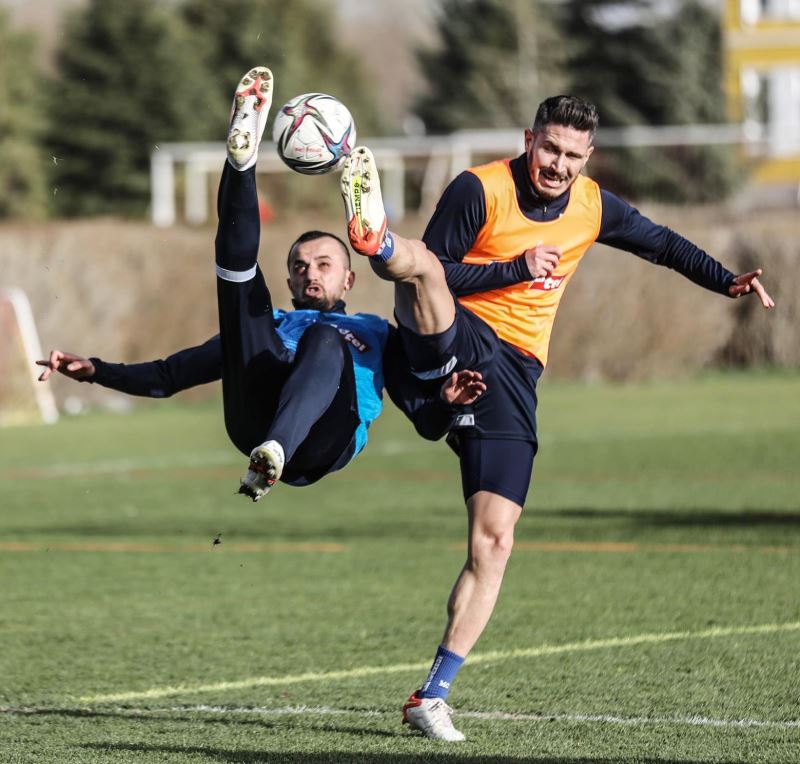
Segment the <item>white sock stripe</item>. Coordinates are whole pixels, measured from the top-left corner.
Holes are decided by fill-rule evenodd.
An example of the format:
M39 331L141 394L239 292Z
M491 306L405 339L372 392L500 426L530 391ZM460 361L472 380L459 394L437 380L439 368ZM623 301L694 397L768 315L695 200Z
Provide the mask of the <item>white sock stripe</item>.
M216 275L220 278L229 282L240 283L248 281L255 277L257 270L257 266L255 265L251 268L245 271L238 271L228 270L216 265Z
M442 367L427 371L413 371L414 376L422 380L430 380L440 378L449 375L455 367L457 363L457 358L452 356Z

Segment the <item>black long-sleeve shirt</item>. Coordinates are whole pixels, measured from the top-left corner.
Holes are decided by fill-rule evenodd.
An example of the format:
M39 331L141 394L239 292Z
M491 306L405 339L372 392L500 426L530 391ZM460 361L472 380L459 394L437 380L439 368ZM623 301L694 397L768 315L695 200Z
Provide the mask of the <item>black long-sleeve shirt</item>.
M94 376L84 381L93 383L131 395L155 398L167 398L183 390L220 380L222 375L222 354L219 334L202 344L184 349L162 359L133 364L111 363L96 357L90 358L96 368ZM394 403L410 420L419 434L428 440L438 440L448 431L453 419L459 412L459 407L446 404L439 395L442 381L425 382L415 377L405 356L396 329L390 326L389 336L383 358L384 378L387 393Z
M166 398L186 389L220 380L222 375L222 357L219 334L202 344L181 350L163 359L134 364L114 363L107 362L95 357L90 359L96 368L94 376L84 381L93 383L131 395L156 398Z
M466 170L456 177L444 192L423 236L426 245L442 262L449 286L456 295L466 295L500 288L533 279L523 254L513 260L494 263L488 266L466 265L461 262L474 243L486 220L485 196L482 184L476 175ZM700 248L667 227L655 224L636 209L612 193L601 190L602 213L598 242L627 251L652 263L671 268L704 288L726 295L734 275ZM554 200L544 200L537 195L528 174L526 158L524 154L510 161L520 211L527 217L537 222L552 222L563 213L569 202L569 191Z

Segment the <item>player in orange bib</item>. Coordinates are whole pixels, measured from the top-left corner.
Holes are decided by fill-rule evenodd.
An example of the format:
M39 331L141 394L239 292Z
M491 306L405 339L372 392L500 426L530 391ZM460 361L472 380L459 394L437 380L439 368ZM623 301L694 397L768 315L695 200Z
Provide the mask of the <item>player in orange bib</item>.
M766 309L775 305L759 281L760 270L736 276L684 237L643 217L637 210L581 174L591 155L598 118L594 105L573 96L547 98L539 107L532 128L526 130L524 154L464 171L446 189L421 241L408 241L388 231L374 161L368 149L355 148L343 172L343 189L350 241L355 250L370 257L376 274L395 283L395 315L414 370L428 379L462 367L480 370L488 388L471 408L459 416L447 439L460 456L463 491L469 518L467 559L449 597L447 625L428 678L404 705L404 720L427 736L456 742L465 738L453 725L446 699L457 672L487 624L493 610L513 544L514 527L522 512L538 445L536 433L536 383L546 364L551 330L562 295L588 249L596 241L626 250L653 263L670 267L705 288L733 298L754 292ZM450 291L435 288L443 267Z

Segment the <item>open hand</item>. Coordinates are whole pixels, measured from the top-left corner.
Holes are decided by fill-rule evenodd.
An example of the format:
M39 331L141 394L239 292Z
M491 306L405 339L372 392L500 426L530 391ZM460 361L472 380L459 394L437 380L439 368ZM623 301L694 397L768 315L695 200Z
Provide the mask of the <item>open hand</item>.
M739 297L752 291L756 293L765 309L772 309L775 305L774 301L769 295L761 284L759 278L763 272L761 268L754 271L736 276L727 291L731 297Z
M38 379L42 381L47 381L54 371L58 371L68 377L78 380L90 378L95 374L95 367L89 359L73 354L57 350L51 350L48 360L37 360L35 364L46 367Z
M442 400L451 405L468 405L472 403L486 390L486 386L482 379L482 375L478 372L467 370L463 370L453 373L443 385L440 393Z

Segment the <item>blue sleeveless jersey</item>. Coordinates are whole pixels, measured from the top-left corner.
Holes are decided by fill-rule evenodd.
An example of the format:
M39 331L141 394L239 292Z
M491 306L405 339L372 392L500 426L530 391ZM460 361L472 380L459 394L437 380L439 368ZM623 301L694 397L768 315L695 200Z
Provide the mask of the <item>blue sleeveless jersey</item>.
M358 411L360 422L356 432L356 448L353 456L362 450L367 441L367 430L373 420L379 416L382 410L382 391L384 386L383 365L383 354L389 333L388 322L379 316L359 313L351 315L335 312L322 312L314 310L301 310L285 311L275 309L274 314L277 331L285 347L294 354L300 338L308 327L316 323L326 324L337 328L349 347L353 360L356 384Z

